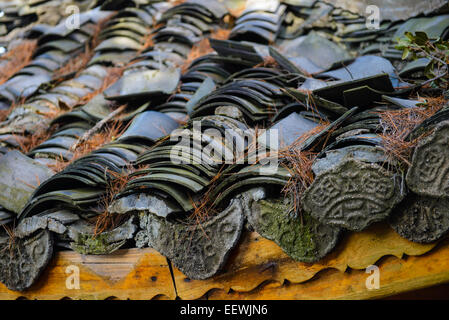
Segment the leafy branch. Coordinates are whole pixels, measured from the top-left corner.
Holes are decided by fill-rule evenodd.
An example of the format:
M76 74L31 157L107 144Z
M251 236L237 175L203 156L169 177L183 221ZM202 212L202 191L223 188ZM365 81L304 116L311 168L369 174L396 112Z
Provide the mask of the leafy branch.
M402 58L403 60L407 59L416 60L422 58L427 58L429 62L424 71L424 75L429 79L421 84L424 86L428 84L436 88L442 88L446 90L449 88L449 70L448 66L449 62L449 41L445 41L439 38L437 39L430 39L425 32L417 32L413 34L410 32L406 32L404 38L399 39L396 48L403 52Z

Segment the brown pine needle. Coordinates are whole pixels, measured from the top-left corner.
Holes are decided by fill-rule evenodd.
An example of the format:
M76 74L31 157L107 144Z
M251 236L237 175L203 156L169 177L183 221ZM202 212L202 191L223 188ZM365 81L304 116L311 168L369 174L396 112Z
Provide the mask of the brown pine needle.
M34 134L30 134L26 136L19 136L15 135L14 137L18 144L21 151L26 154L45 141L49 139L53 132L55 128L56 127L52 127L50 130L47 128L41 128L37 130Z
M108 18L101 20L97 25L90 41L87 41L83 52L75 56L69 60L66 64L62 66L58 69L54 71L53 75L53 79L59 79L69 74L74 73L77 75L84 70L88 63L95 54L94 48L100 44L99 36L101 31L102 31L105 24L110 18L109 16Z
M306 140L312 136L324 130L329 124L324 122L323 123L299 137L292 145L282 149L278 153L278 157L281 162L282 166L288 170L291 176L289 180L282 190L285 196L292 196L293 205L292 212L299 215L302 219L301 210L301 199L304 192L314 181L314 175L312 170L312 166L318 154L316 151L302 151L301 147ZM327 140L331 133L330 131L326 138Z
M6 81L17 72L27 65L31 61L32 57L37 45L37 40L24 40L0 57L0 85Z
M214 51L210 45L209 39L205 38L204 38L193 46L187 58L181 67L182 73L188 72L187 71L191 63L196 59L207 54L214 52Z
M274 68L278 66L278 64L274 58L270 56L267 56L263 58L264 61L254 66L253 68L265 67L266 68Z
M119 121L114 121L111 123L105 125L102 131L96 133L89 137L89 139L79 144L75 151L74 149L72 160L68 161L64 161L61 156L61 159L55 164L50 164L49 166L53 171L59 172L66 168L69 164L80 158L101 147L113 141L118 137L125 131L127 127L123 123Z
M21 97L18 101L14 101L9 108L4 110L0 110L0 122L5 121L14 109L18 106L24 104L26 99L25 97Z
M2 109L4 110L0 110L0 122L1 122L5 121L10 112L10 109Z
M199 224L205 221L209 217L217 213L215 206L216 205L215 200L217 199L211 199L210 195L215 188L218 181L222 175L224 167L223 165L218 172L211 180L209 185L204 193L199 200L195 201L191 198L191 202L194 209L192 214L191 214L190 218L195 220Z
M119 115L126 107L128 105L122 105L109 114L109 115L98 122L97 121L96 125L89 130L84 133L84 135L79 138L79 139L71 148L72 151L77 149L80 144L82 144L87 141L107 123L112 120L115 116Z
M108 182L107 190L101 201L101 207L104 212L94 219L95 225L94 237L106 231L110 231L120 225L128 216L126 215L118 215L109 213L108 208L115 198L118 193L122 191L129 182L138 177L131 174L149 167L147 165L136 167L131 166L133 165L128 165L126 169L122 172L118 173L113 171L108 170L108 173L113 176L112 180Z
M411 141L406 141L406 138L414 128L426 119L430 117L443 107L447 101L442 97L437 98L426 98L427 102L428 102L426 106L409 108L398 110L391 110L380 112L381 124L383 131L381 135L383 142L383 146L389 159L393 160L397 160L409 167L413 149L424 136L421 136ZM424 134L428 135L429 133Z
M81 99L78 104L80 105L84 105L97 95L101 93L118 80L122 75L125 68L126 67L112 67L107 69L107 74L105 78L103 80L102 86L97 90L81 98Z
M231 29L228 29L218 28L212 32L210 36L210 38L220 40L226 40L228 39L231 32Z

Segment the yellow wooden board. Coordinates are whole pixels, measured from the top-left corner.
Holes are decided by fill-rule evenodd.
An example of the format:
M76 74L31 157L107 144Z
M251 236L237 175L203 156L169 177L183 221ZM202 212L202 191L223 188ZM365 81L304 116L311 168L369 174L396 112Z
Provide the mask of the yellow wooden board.
M335 250L318 263L312 264L296 262L290 258L273 242L265 239L256 233L246 234L238 247L230 258L224 273L208 280L196 281L186 281L186 277L174 267L174 272L178 295L183 299L196 299L201 297L210 290L219 289L225 292L233 291L242 293L251 291L267 282L275 282L279 287L286 280L292 283L300 283L311 279L320 271L331 268L338 270L341 275L348 267L354 269L363 269L375 263L384 256L392 255L400 259L404 254L411 255L421 255L431 250L436 244L424 245L416 244L402 238L385 224L376 224L363 232L346 234Z
M58 252L52 262L37 282L28 291L20 293L8 290L4 285L0 284L0 299L15 299L21 297L29 299L61 299L67 297L74 299L104 299L114 297L120 299L144 299L163 298L174 299L176 296L170 271L165 257L151 249L131 249L129 250L121 250L111 255L103 256L84 256L71 251ZM73 267L79 267L79 289L73 288Z
M413 243L401 238L385 224L378 224L361 233L349 233L345 235L335 250L319 263L311 264L294 262L273 242L265 239L256 233L247 233L243 235L239 245L234 250L223 272L208 280L189 280L177 268L173 268L173 278L168 262L162 255L151 249L125 249L108 256L84 256L71 251L59 252L35 285L27 291L21 293L10 291L0 283L0 299L16 299L20 297L30 299L104 299L108 298L127 299L174 299L178 296L183 299L359 299L378 298L449 282L449 241L445 240L439 244L423 245ZM366 289L366 280L370 275L365 272L365 268L374 264L380 268L380 288L376 290ZM73 288L73 268L79 268L79 289Z
M373 299L384 298L411 291L449 282L449 243L447 242L436 250L419 257L407 257L403 260L393 256L387 256L378 263L380 279L379 289L367 289L366 280L370 275L363 270L348 270L343 273L334 269L327 269L317 274L312 280L298 284L285 284L281 286L275 283L269 283L263 284L254 290L248 293L233 292L229 293L222 290L213 290L207 294L207 299L249 299L274 300L281 299L285 300L300 299ZM448 291L445 298L449 298Z

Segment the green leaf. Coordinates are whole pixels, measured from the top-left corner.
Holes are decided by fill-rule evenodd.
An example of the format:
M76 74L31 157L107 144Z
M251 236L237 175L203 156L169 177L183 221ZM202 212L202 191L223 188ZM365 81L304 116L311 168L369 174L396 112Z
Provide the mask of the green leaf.
M425 45L429 39L426 33L424 32L417 31L415 34L415 43L421 46Z
M440 43L436 43L435 46L440 50L445 51L449 50L449 47L446 45Z
M405 48L403 52L402 59L403 60L407 59L408 58L410 54L410 50L407 48Z
M415 36L410 32L405 32L405 34L404 34L406 37L407 38L411 41L413 42L415 40Z

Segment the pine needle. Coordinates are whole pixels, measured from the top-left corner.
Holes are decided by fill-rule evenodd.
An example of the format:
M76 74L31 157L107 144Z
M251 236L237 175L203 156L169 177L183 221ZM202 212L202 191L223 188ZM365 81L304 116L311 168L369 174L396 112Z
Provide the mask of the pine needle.
M0 57L0 84L1 84L8 80L12 76L19 71L28 64L31 60L34 52L37 46L37 40L24 40Z
M383 147L386 152L388 158L393 161L398 160L406 166L409 167L413 149L424 136L430 134L427 133L411 141L406 141L406 138L414 128L426 119L430 117L442 108L447 101L442 97L436 98L426 98L427 102L427 105L422 107L421 106L396 110L389 110L380 112L381 124L383 131L381 135L383 142Z

